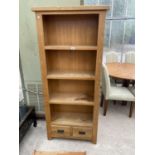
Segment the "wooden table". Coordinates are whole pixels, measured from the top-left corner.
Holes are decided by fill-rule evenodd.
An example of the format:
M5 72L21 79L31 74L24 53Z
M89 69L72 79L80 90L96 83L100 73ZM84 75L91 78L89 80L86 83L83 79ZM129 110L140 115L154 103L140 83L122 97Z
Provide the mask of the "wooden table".
M135 64L123 63L107 63L106 65L109 72L109 74L111 77L125 80L135 80Z
M116 79L120 79L123 80L123 85L124 87L128 87L129 86L129 82L132 80L133 81L135 81L135 64L123 63L107 63L106 65L109 72L109 76L110 76ZM122 103L122 105L126 105L127 104L124 100Z
M45 151L42 152L38 151L34 151L33 155L86 155L86 152L43 152Z

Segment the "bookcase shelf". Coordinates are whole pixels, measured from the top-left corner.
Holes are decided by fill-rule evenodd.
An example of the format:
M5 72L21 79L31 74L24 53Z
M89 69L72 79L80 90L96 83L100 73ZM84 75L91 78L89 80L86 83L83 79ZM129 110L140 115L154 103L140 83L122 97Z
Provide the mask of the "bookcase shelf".
M95 78L95 76L93 72L72 72L74 71L69 72L57 71L51 71L53 72L49 72L47 75L47 79L70 79L85 80L94 80Z
M93 126L92 115L90 114L80 113L64 112L57 112L59 113L54 113L53 115L53 119L51 124L54 125L65 125L78 126L91 127Z
M104 21L105 23L106 11L110 8L107 6L82 6L78 7L61 7L57 8L53 7L39 8L34 8L33 10L36 14L36 19L38 31L38 36L40 55L40 59L41 65L43 86L45 111L47 128L47 135L48 139L57 138L69 138L74 139L89 140L96 144L97 139L98 109L99 105L100 75L100 70L102 58L103 47Z
M61 45L59 46L66 45L84 45L97 46L98 20L98 14L82 14L74 15L68 14L70 15L44 15L43 18L43 24L44 31L45 45ZM48 35L51 34L53 35Z
M67 50L50 50L46 51L47 70L47 79L74 79L81 80L79 79L94 80L95 78L95 73L96 57L97 53L92 50L84 50L86 51L80 50L69 51Z
M84 105L93 106L94 104L93 97L91 96L85 95L87 94L77 93L55 93L51 94L49 102L51 104L60 104L75 105Z
M93 46L89 45L90 46L85 46L83 45L84 46L77 45L79 46L75 45L70 46L68 45L69 46L65 45L46 45L45 48L45 50L97 50L97 46Z

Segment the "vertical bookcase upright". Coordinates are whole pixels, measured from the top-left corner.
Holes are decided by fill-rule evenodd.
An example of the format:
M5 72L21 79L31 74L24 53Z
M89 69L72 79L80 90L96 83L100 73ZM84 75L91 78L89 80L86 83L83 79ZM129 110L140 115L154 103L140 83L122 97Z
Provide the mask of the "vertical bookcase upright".
M43 86L44 98L44 105L46 120L48 139L55 138L67 138L74 139L89 140L96 144L97 136L98 117L99 103L100 71L102 59L104 27L106 11L110 8L107 6L80 6L78 7L41 7L32 9L36 14L36 18L38 34L38 38L40 54L40 61L41 65Z

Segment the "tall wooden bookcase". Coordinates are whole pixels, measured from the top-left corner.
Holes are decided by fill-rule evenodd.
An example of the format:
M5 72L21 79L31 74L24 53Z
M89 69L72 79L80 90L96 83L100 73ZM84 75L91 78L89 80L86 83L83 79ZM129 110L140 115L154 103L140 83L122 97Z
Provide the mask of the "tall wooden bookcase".
M46 116L47 134L49 140L54 137L61 138L89 140L96 144L97 136L98 116L99 106L100 72L100 68L102 60L104 29L106 11L110 8L107 6L80 6L78 7L42 7L32 9L36 14L36 18L38 34L38 37L42 75L44 98L44 107Z

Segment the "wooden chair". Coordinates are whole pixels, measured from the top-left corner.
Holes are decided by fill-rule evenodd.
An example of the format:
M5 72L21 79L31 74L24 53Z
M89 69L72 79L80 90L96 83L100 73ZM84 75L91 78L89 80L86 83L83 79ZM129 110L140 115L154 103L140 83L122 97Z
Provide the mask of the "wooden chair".
M118 63L119 62L118 57L119 59L119 55L118 52L112 51L108 52L106 54L106 63ZM122 85L123 81L119 79L115 79L115 80L112 78L110 78L110 81L120 85L121 83Z
M118 62L118 53L114 51L110 51L112 52L107 52L106 55L106 63L109 63Z
M125 63L128 63L135 64L135 52L133 51L128 51L130 52L126 52L125 55ZM132 80L128 82L128 85L130 85L134 86L135 85L135 81L132 81Z
M135 52L133 51L128 51L130 52L126 52L125 55L125 63L130 63L135 64Z
M113 63L118 62L118 58L119 54L118 53L114 51L109 51L111 52L107 52L106 55L106 63ZM118 82L118 80L114 80L113 78L110 78L110 80L112 83L120 83L120 81Z
M105 117L107 111L108 105L110 100L121 101L129 101L131 102L130 106L129 117L133 116L132 115L133 107L134 107L135 99L134 95L132 94L128 88L124 87L117 86L111 85L108 71L106 66L103 63L102 70L102 90L104 97L104 103L103 107L104 113L103 113Z

